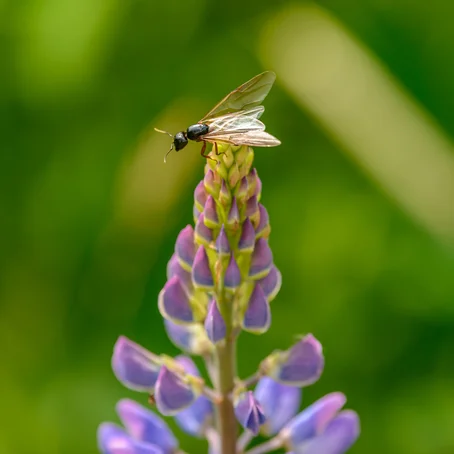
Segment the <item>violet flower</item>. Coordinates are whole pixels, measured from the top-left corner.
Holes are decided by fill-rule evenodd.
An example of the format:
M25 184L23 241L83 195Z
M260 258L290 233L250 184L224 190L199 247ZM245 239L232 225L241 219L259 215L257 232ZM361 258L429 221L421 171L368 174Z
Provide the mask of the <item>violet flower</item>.
M192 360L187 356L170 357L152 353L125 337L120 337L115 346L112 361L113 370L119 381L132 390L149 394L162 415L174 417L181 430L195 437L205 439L208 445L205 451L211 454L261 454L281 449L297 454L341 454L347 451L359 436L359 420L355 412L342 409L346 398L340 393L329 394L300 412L302 389L318 380L324 368L324 358L321 343L309 333L286 350L273 352L261 361L258 370L250 378L241 379L236 376L235 343L242 330L258 334L266 332L271 326L271 301L277 296L282 284L282 276L275 264L269 242L270 228L269 214L262 203L262 183L252 165L254 155L251 148L218 144L219 156L212 155L218 162L207 160L204 177L194 191L194 225L183 228L177 238L174 252L167 265L167 280L158 298L158 306L170 340L186 354L199 356L205 363L209 380L203 379ZM111 423L101 424L98 433L99 450L105 454L182 454L176 438L165 423L151 411L129 400L121 400L116 407L124 428ZM249 449L248 445L259 433L269 440ZM238 436L239 426L245 430Z
M164 421L152 412L133 401L125 399L118 402L117 407L117 412L126 430L112 423L103 423L98 430L98 444L102 453L109 454L170 454L175 452L178 447L178 442Z

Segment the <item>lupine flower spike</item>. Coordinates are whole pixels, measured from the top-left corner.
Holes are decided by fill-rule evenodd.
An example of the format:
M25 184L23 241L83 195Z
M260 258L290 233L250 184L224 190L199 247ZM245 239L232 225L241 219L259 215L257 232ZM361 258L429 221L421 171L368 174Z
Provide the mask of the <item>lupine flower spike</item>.
M271 328L272 302L277 296L283 281L270 248L270 217L262 202L262 183L252 165L254 154L249 145L263 146L274 145L264 131L264 125L257 119L264 110L260 105L274 83L274 73L263 73L230 94L205 117L204 122L210 128L198 137L207 142L219 140L206 163L204 177L194 191L194 225L184 226L176 240L175 249L167 265L167 281L159 295L157 305L170 340L184 353L176 358L152 353L122 335L115 344L111 366L119 381L128 388L152 396L156 408L163 416L173 418L182 430L194 437L206 440L207 446L196 451L214 454L262 454L279 450L297 454L341 454L347 451L359 435L358 415L352 410L342 410L346 400L342 393L330 393L300 412L302 389L316 382L323 372L324 358L321 343L311 334L306 334L286 350L277 350L257 361L258 369L251 377L242 379L237 376L236 368L235 345L241 330L259 335ZM117 405L117 412L122 424L102 423L98 431L98 447L103 454L183 454L182 447L165 422L154 411L130 400L121 400ZM240 124L258 128L253 134L229 133L230 140L221 140L230 114L231 126L238 129ZM203 379L189 355L198 356L206 367L208 380ZM192 132L191 126L181 137L177 134L173 145L177 150L183 148L177 140L189 139ZM250 442L258 435L269 439L249 449ZM216 123L220 117L223 124Z

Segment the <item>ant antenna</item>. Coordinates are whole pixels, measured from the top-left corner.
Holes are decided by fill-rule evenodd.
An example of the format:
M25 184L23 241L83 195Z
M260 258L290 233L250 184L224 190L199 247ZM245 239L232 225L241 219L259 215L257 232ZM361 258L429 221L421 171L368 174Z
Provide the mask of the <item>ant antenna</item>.
M170 152L174 149L174 146L173 141L171 145L171 146L167 153L165 155L164 159L164 163L166 163L166 159Z
M160 133L166 134L173 138L174 136L170 133L166 131L158 129L159 128L154 128L154 130Z
M158 129L159 128L154 128L154 130L160 133L166 134L173 138L174 138L174 135L166 131ZM166 163L166 159L169 153L173 150L174 146L173 141L169 150L165 155L164 159L164 163Z

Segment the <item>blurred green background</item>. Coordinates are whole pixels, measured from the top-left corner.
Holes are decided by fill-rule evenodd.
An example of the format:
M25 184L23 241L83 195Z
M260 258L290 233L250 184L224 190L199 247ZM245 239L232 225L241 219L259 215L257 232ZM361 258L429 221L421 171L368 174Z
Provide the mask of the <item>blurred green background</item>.
M274 69L279 79L265 103L267 129L283 141L279 148L256 150L256 165L263 182L263 202L269 211L272 227L271 241L276 263L283 273L283 288L273 304L273 328L261 338L245 334L240 343L240 374L245 377L272 348L286 348L298 333L313 332L324 345L327 366L320 382L304 391L305 405L331 391L342 390L361 417L363 434L351 453L446 454L454 452L454 145L454 64L453 2L446 0L327 0L316 3L260 0L222 2L131 0L0 0L0 185L1 247L0 316L1 368L0 454L96 454L95 430L100 421L113 419L115 401L129 395L145 403L146 397L128 392L115 380L109 365L114 340L122 333L156 352L176 353L165 335L155 300L165 281L165 266L178 231L192 221L192 191L204 171L197 144L161 163L170 138L151 132L152 125L175 132L193 123L228 92L264 69ZM203 443L182 436L182 447L189 452L206 452Z

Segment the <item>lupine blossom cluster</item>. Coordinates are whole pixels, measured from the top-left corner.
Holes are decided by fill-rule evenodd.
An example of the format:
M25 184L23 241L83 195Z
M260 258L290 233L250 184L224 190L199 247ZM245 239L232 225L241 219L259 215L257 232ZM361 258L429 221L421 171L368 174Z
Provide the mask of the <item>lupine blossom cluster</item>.
M358 415L352 410L343 410L345 395L337 392L326 395L299 413L303 388L316 382L323 371L324 361L321 344L312 334L305 335L285 351L275 351L261 361L255 374L245 379L237 378L235 343L242 330L262 335L269 329L271 322L270 304L281 288L281 275L274 263L268 240L270 229L268 213L261 203L262 184L253 165L253 152L251 148L219 145L219 156L206 162L204 178L194 191L194 226L188 225L178 235L174 252L167 265L167 281L158 298L158 304L169 338L184 353L176 358L154 354L125 337L120 337L115 346L112 361L114 374L127 388L149 394L156 408L162 415L174 417L181 429L194 437L207 439L209 454L261 454L281 449L294 454L343 454L354 443L359 433ZM150 407L146 408L126 398L117 404L117 412L122 424L102 423L98 431L99 448L103 454L175 454L184 452L177 439L164 421ZM205 363L211 384L203 380L190 356L200 356ZM269 440L250 448L250 444L258 434ZM237 434L240 426L243 434Z

